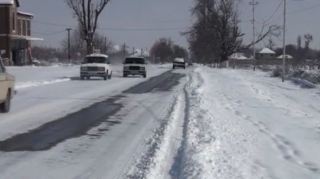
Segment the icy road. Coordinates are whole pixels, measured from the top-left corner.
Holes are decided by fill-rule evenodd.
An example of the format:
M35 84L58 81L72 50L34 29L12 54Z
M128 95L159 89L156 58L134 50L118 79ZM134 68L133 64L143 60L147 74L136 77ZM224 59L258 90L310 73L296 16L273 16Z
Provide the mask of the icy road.
M149 65L147 78L122 78L120 67L116 68L112 80L104 81L99 79L81 81L78 77L78 67L12 67L7 70L17 77L16 87L19 92L12 102L12 111L8 114L0 114L0 178L11 179L84 179L145 178L156 179L160 178L215 179L297 179L305 178L312 179L320 179L320 89L303 89L289 82L281 83L279 79L266 77L266 73L241 70L216 69L200 66L189 67L185 70L181 69L171 70L170 65L158 66Z

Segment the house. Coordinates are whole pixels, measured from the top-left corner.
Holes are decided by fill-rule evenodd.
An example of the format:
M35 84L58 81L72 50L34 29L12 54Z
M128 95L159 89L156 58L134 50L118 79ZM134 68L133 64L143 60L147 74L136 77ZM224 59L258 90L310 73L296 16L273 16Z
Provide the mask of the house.
M243 54L245 53L236 53L232 54L229 58L229 60L247 60L250 58L248 58Z
M274 59L276 57L276 53L270 49L268 48L263 48L256 56L256 58L260 60L261 58L261 60L266 59Z
M14 65L24 65L32 63L31 45L31 41L36 40L43 40L43 39L31 37L31 21L33 18L33 14L17 11L20 6L19 0L0 0L0 54L4 58L10 59Z

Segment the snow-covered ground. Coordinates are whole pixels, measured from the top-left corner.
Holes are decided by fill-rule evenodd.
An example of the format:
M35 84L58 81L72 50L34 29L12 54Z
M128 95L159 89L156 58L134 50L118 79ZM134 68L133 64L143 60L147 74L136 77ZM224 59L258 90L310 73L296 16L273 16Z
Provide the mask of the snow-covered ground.
M107 81L99 80L81 81L76 78L79 72L77 67L12 67L8 70L15 75L18 83L17 87L19 92L12 102L12 111L8 114L0 114L0 174L0 178L20 179L49 178L82 179L136 178L235 179L298 179L302 178L315 179L320 178L320 88L305 89L289 81L283 83L277 78L270 78L267 73L260 71L221 69L215 69L202 66L196 66L170 71L171 64L162 66L148 65L148 78L121 78L121 67L115 67L114 77ZM116 108L121 109L115 113L105 112ZM64 138L60 139L63 135L72 135ZM87 122L91 127L86 129Z
M184 158L181 163L182 167L181 174L182 178L232 179L239 178L247 179L268 178L276 179L280 178L291 179L305 178L316 179L320 177L320 145L319 141L320 135L320 89L302 89L290 82L282 83L278 78L270 78L264 73L245 70L212 69L204 67L195 70L190 77L190 84L188 90L189 99L188 130L184 147Z

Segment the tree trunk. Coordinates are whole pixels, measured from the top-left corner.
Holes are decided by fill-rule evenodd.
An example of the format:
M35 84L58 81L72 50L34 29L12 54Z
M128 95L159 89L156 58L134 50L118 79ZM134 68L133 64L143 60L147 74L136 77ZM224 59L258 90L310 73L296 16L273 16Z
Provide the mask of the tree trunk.
M87 55L89 55L93 53L93 49L92 42L91 40L86 40L87 50Z

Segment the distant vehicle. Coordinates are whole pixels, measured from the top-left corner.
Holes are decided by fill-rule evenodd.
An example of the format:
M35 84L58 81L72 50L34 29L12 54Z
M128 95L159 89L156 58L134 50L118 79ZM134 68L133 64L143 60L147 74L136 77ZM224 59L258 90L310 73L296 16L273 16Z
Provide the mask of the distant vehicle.
M147 76L147 71L146 67L147 63L145 59L142 57L127 57L123 63L124 64L123 71L123 77L127 77L129 75L140 75L144 77L145 79Z
M173 69L178 68L184 68L185 70L186 66L186 63L184 59L182 58L175 58L173 61Z
M111 79L112 75L112 68L111 68L109 59L107 55L95 53L96 54L93 54L86 56L84 62L81 63L80 72L80 76L81 80L88 79L90 79L90 77L100 77L104 79L104 80Z
M8 74L2 60L1 55L0 57L0 112L6 113L10 111L11 102L11 98L16 94L16 91L14 89L15 77L12 75Z

